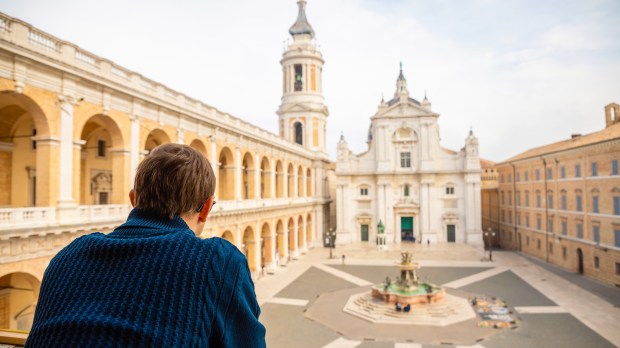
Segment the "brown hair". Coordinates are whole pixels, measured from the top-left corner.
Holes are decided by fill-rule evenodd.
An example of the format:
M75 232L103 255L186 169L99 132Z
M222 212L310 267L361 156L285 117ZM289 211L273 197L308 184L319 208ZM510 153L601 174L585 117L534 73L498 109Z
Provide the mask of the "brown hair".
M135 207L172 219L174 215L179 215L190 212L197 211L207 199L214 195L216 181L212 167L207 158L195 149L186 145L167 143L154 148L144 160L138 166L134 182L135 200Z

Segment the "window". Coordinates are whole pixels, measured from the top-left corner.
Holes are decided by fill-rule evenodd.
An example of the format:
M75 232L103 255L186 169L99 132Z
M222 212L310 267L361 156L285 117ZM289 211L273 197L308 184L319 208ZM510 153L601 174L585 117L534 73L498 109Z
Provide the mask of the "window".
M519 191L516 192L517 206L521 206L521 195Z
M405 185L403 190L403 194L405 197L409 197L409 185Z
M581 169L580 164L576 164L575 167L575 177L577 178L581 177Z
M614 215L620 215L620 196L615 196L613 197Z
M599 242L600 244L600 236L599 227L598 225L594 225L592 230L593 234L593 241L598 244Z
M600 257L596 256L594 258L594 268L598 269L599 267L599 258Z
M582 239L583 237L583 225L580 221L576 226L577 232L577 238Z
M447 187L446 188L446 195L453 195L454 193L454 187L450 186L449 186Z
M97 156L100 157L105 157L106 155L106 141L104 140L98 140L97 145Z
M504 183L504 174L501 174L500 177L500 183Z
M509 172L507 180L509 183L512 182L512 174L510 173Z
M302 91L303 89L303 69L301 64L295 64L294 66L295 74L294 91Z
M540 180L540 171L541 170L537 169L535 171L535 179L536 181Z
M512 224L513 220L512 222L512 212L510 211L508 215L508 220L509 224Z
M548 228L549 232L554 232L554 222L552 218L551 217L548 221Z
M547 168L547 180L549 180L553 179L552 170L552 168Z
M614 232L614 246L616 247L620 247L620 229L615 229Z
M529 181L529 173L530 172L526 171L524 173L524 181L527 181L525 182Z
M529 246L530 244L530 237L528 236L526 236L526 245Z
M592 162L591 167L591 176L596 176L598 175L598 171L597 162Z
M537 239L537 249L539 249L540 251L541 247L541 240L539 239Z
M530 223L529 214L526 214L525 219L526 217L526 227L529 227Z
M549 253L552 254L553 254L553 244L554 243L550 242L548 244Z
M560 170L561 174L561 178L565 178L566 177L566 173L565 166L561 166Z
M505 222L505 212L503 209L501 212L501 221L504 222Z
M501 204L504 205L505 203L505 193L503 190L501 193Z
M33 139L31 142L31 148L32 150L36 150L37 147L36 142L37 144L36 140ZM32 133L32 137L34 138L37 134L37 130L33 128Z
M567 256L567 248L563 246L562 249L562 255L565 260Z
M620 276L620 263L616 262L615 265L615 274L618 276Z
M536 223L536 227L539 231L541 228L541 218L538 214Z
M582 198L580 193L577 193L576 196L576 210L578 211L582 211Z
M597 196L593 196L592 199L592 205L593 213L599 213L599 197Z
M561 208L562 210L566 210L567 208L567 200L566 193L564 190L561 194Z
M552 192L548 192L548 202L547 200L548 207L549 209L553 209L553 194Z
M515 180L516 182L520 182L520 174L518 171L515 175Z
M612 175L618 175L618 160L612 160L611 164L612 166L611 176Z
M540 208L541 206L541 198L540 191L537 191L536 194L536 204L537 208Z
M513 204L512 201L512 191L508 191L508 205L512 205Z
M410 168L411 166L411 153L409 152L401 152L400 154L401 168Z
M561 231L562 235L567 235L567 222L566 220L562 220L561 225L561 229L562 229Z
M303 145L303 127L301 123L300 122L296 122L294 125L295 139L295 143L300 144L298 145Z
M521 213L517 214L517 225L521 225L521 214L519 214Z
M527 190L525 193L525 206L528 207L529 207L529 193Z
M360 195L365 196L369 195L368 194L368 188L361 188L360 191Z

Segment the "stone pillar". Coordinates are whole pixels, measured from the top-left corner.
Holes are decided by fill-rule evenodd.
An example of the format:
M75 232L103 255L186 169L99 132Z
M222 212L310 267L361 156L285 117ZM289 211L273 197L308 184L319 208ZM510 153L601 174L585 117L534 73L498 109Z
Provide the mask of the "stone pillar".
M254 199L260 199L261 197L261 193L262 189L261 184L261 177L260 162L260 158L259 154L255 151L254 156Z
M139 119L137 115L131 115L130 136L130 186L133 187L136 173L140 158L140 146L139 142L140 136L140 123Z
M283 178L283 195L281 195L285 198L289 197L288 196L288 172L287 165L286 161L283 169L283 174L282 172Z
M220 185L219 178L219 162L217 150L217 145L214 141L213 142L211 136L210 139L211 150L210 152L211 156L210 161L213 169L216 180L216 186ZM217 188L215 192L217 193Z
M59 162L60 139L52 136L44 137L36 137L37 144L36 157L36 202L35 206L40 207L46 207L55 206L58 202L59 177L60 172L55 164Z
M241 191L242 179L241 150L239 146L235 147L234 170L234 199L238 200L242 200L242 189Z
M275 198L277 197L276 186L277 186L276 179L277 181L276 172L276 161L270 160L269 159L269 164L271 172L270 173L270 177L269 179L271 183L270 187L271 191L271 198Z
M75 211L76 204L73 198L73 157L74 153L73 144L73 121L74 106L72 98L65 96L59 96L60 108L60 136L59 161L58 165L59 175L59 183L58 206L61 220L67 214L72 215Z
M81 182L81 157L82 147L87 142L84 140L79 140L73 142L73 196L74 200L77 205L81 204L81 187L86 184Z
M299 179L298 171L294 169L293 182L293 196L296 197L300 197L299 191L298 189L299 187L298 183Z
M301 252L305 254L306 253L308 249L307 240L307 221L304 219L302 226L300 226L302 231L301 236L302 236L301 251Z
M130 165L131 161L132 149L111 149L112 159L112 195L111 200L112 204L127 204L129 201L129 191L132 186L128 177L129 172L125 169Z
M293 259L298 259L300 254L299 252L298 243L298 232L297 234L298 228L298 222L296 218L295 218L293 222L293 229L288 231L289 233L289 238L291 238L290 235L292 232L292 243L293 248L291 248L291 245L289 245L289 249L291 249L290 251L292 251L292 255L291 255Z
M177 131L177 143L180 144L184 144L185 141L184 136L184 130L180 128L178 128Z

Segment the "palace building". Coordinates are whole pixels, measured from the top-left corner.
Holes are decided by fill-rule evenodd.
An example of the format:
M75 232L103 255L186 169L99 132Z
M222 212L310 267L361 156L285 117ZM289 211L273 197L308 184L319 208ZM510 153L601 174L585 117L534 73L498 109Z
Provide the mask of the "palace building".
M438 114L432 111L430 102L426 97L420 102L410 97L402 67L396 82L396 90L393 98L387 102L382 100L376 113L372 116L368 133L368 150L358 155L351 153L343 135L338 143L336 175L336 202L337 220L336 243L341 244L360 242L387 244L415 241L427 243L452 242L482 245L481 222L481 162L478 152L478 139L470 131L463 148L458 152L448 150L440 145Z
M493 243L510 250L517 250L562 267L612 285L620 286L620 174L619 170L620 150L620 105L612 103L605 107L605 129L586 135L576 134L565 140L531 149L488 168L483 176L485 180L483 212L486 227L499 232L494 238Z
M305 16L305 0L300 0L298 18L290 30L293 40L282 56L283 96L279 111L279 135L273 134L168 87L5 14L0 17L0 328L30 329L44 270L52 257L75 238L96 231L109 232L125 220L130 209L128 196L138 163L157 145L170 142L186 144L199 150L211 161L217 177L216 205L201 237L222 237L232 242L246 255L254 278L273 271L312 248L321 245L329 220L329 190L326 179L330 164L326 149L326 121L328 114L322 94L322 55L313 43L314 32Z

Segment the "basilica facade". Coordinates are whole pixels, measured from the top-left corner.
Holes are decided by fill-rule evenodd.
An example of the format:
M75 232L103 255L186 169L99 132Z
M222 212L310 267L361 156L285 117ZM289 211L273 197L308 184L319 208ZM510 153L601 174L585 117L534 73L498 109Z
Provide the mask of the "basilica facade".
M461 150L456 152L443 148L440 143L438 114L431 110L431 104L425 96L421 103L409 95L406 79L401 68L397 81L394 97L388 101L382 100L375 115L371 117L368 135L368 151L357 155L352 154L343 135L338 144L336 172L336 207L337 217L336 244L344 244L358 242L378 243L379 245L406 242L482 244L481 217L480 158L478 152L478 139L470 131Z

